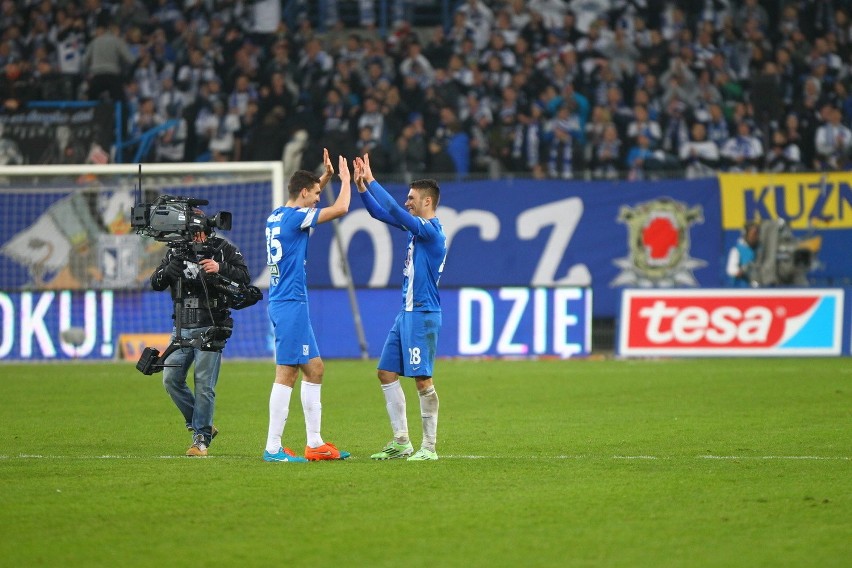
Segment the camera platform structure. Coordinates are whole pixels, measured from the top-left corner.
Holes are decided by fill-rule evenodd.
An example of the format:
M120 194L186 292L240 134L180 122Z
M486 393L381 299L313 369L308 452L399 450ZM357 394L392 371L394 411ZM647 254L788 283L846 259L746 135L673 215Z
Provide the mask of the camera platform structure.
M179 364L165 364L166 359L175 351L182 348L196 348L206 351L219 351L224 348L226 339L230 336L231 332L230 328L214 326L209 328L198 337L190 339L182 337L182 315L185 302L182 293L182 278L177 280L176 289L176 298L174 303L175 323L174 338L161 355L157 348L145 347L136 365L137 370L146 375L151 375L168 367L179 367Z

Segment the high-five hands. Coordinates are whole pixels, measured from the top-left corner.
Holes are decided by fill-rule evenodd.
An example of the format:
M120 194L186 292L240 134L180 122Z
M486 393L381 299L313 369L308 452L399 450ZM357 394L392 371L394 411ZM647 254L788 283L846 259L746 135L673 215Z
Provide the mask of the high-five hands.
M349 169L347 160L344 156L340 155L338 164L339 176L342 183L346 184L350 183L351 179L351 173Z

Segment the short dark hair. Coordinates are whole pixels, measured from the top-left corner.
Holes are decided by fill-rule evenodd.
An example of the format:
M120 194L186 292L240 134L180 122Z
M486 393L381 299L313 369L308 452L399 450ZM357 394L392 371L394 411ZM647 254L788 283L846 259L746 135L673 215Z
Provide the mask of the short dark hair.
M293 199L297 198L302 189L311 187L316 184L320 184L320 178L312 172L305 170L298 170L291 176L288 187L289 196Z
M431 197L434 203L434 207L437 208L440 198L440 189L438 183L435 179L421 179L410 182L410 189L418 190L426 196Z

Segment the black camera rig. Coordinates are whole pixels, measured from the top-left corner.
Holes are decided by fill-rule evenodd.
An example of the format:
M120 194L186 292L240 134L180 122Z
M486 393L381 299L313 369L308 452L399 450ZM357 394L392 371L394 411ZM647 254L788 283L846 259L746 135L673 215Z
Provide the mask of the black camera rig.
M152 203L141 203L131 207L131 227L135 229L137 234L149 236L158 241L170 243L191 243L195 234L199 232L208 232L212 229L219 228L230 231L232 223L232 216L230 212L220 211L214 217L210 218L200 211L197 206L209 204L208 200L166 195L161 195Z
M182 365L165 363L166 359L176 350L187 347L196 348L206 351L221 351L225 346L226 340L231 336L231 328L219 326L208 327L196 338L182 338L182 314L184 306L184 299L182 293L182 279L178 279L176 286L176 294L174 306L175 320L175 336L162 354L156 348L146 347L143 351L136 365L137 370L146 375L151 375L168 367L178 367Z

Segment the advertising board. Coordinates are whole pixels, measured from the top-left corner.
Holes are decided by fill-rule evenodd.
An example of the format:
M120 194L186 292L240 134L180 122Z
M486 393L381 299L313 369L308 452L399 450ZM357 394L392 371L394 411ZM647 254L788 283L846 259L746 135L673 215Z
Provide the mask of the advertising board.
M649 290L630 289L623 291L617 353L626 356L816 356L840 355L842 347L843 290L839 289Z

